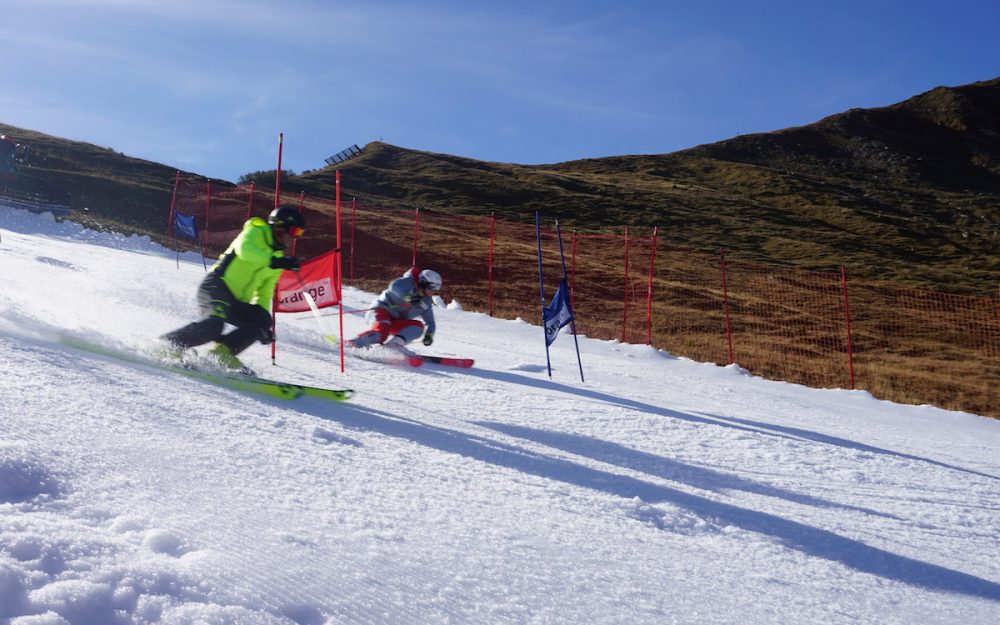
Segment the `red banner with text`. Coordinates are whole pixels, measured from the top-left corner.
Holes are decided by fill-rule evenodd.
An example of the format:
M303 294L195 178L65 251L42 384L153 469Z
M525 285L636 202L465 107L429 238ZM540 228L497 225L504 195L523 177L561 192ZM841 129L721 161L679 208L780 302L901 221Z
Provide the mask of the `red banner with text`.
M340 285L338 279L339 253L335 250L331 250L302 264L299 272L285 271L279 279L275 293L274 312L302 312L309 311L310 307L304 293L311 295L318 309L339 304Z

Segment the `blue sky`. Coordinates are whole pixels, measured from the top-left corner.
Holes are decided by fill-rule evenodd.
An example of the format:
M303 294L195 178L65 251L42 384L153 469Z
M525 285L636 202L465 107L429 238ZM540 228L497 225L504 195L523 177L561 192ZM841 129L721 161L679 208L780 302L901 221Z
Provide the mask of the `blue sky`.
M405 147L493 161L535 164L626 154L666 153L743 134L803 125L851 108L889 105L940 85L953 86L1000 76L1000 4L997 0L788 2L648 1L404 1L274 0L0 0L4 42L0 60L0 122L98 145L211 177L235 181L242 173L275 167L278 132L285 133L283 168L301 171L323 167L323 159L350 145L379 140Z

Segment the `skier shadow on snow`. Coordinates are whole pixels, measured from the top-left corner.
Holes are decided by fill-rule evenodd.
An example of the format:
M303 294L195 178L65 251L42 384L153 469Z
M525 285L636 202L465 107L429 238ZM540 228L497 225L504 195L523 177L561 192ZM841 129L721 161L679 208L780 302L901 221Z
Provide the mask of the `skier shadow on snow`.
M1000 479L1000 477L922 457L881 448L854 441L799 428L775 425L753 420L721 416L708 413L697 414L678 411L593 390L577 388L549 380L541 380L508 372L470 369L468 374L504 382L571 394L620 407L696 423L732 428L754 434L772 436L794 440L807 440L840 447L923 462L940 467L991 479Z
M428 424L409 418L374 409L345 404L336 410L317 411L313 414L356 430L376 432L508 469L613 495L630 501L637 497L647 504L666 503L682 507L702 518L772 537L787 546L809 555L840 563L858 571L933 591L956 593L1000 602L1000 584L976 576L889 552L831 532L771 514L716 501L650 482L601 470L481 436Z

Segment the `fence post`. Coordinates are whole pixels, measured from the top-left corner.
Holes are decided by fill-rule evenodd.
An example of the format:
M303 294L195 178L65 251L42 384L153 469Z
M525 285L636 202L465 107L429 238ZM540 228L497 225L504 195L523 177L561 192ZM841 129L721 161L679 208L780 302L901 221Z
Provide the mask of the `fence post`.
M575 229L573 232L573 241L571 263L570 288L570 300L571 306L575 311L575 287L576 265L577 252L578 234Z
M300 213L304 213L305 205L305 196L304 191L300 191L300 194L298 202L298 209ZM299 240L298 238L293 238L292 242L291 253L293 255L297 255L297 247Z
M652 241L650 265L647 294L647 344L652 345L652 312L653 284L655 265L657 238L658 227L654 226Z
M411 268L417 268L417 255L419 235L420 215L419 208L415 208L414 227L414 235Z
M494 313L493 275L494 253L495 228L496 222L495 213L491 213L489 239L488 266L488 314L492 317Z
M847 345L849 372L850 388L852 391L855 387L855 378L853 358L853 347L849 303L847 279L845 266L841 264L841 279L843 295L843 306L847 337Z
M209 216L211 209L212 187L210 178L206 186L206 198L205 219L202 246L203 265L207 250L209 229Z
M720 248L720 261L723 289L724 305L725 330L728 347L728 364L733 364L735 361L734 356L730 317L730 310L728 296L727 271L726 267L725 252L724 248Z
M626 343L626 332L628 320L628 304L629 282L629 237L628 226L625 226L624 257L624 278L623 301L623 314L622 319L621 342Z
M353 287L354 283L354 260L355 242L356 220L356 197L352 197L351 235L350 252L350 281Z
M254 198L255 182L251 181L249 189L248 201L246 214L245 221L250 219L252 215L253 203Z
M275 184L275 201L274 208L277 209L280 205L280 190L281 174L283 150L283 133L279 133L278 144L278 151L277 166Z
M170 233L171 246L177 249L175 235L175 225L174 227L175 218L177 191L180 180L180 173L178 169L175 175L175 182L172 195L168 220L168 226ZM177 263L179 269L179 249Z

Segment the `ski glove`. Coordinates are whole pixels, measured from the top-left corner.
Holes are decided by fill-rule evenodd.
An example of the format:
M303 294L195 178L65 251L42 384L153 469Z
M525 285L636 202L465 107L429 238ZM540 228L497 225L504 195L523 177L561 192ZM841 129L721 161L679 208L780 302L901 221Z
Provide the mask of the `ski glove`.
M300 267L299 260L293 256L286 256L284 257L273 257L270 262L270 267L273 269L279 269L293 271L299 271Z
M273 331L269 328L260 328L260 332L258 340L261 344L267 345L273 343L275 337Z
M423 341L423 345L428 346L430 346L433 342L433 336L434 336L432 332L427 332L424 334Z

